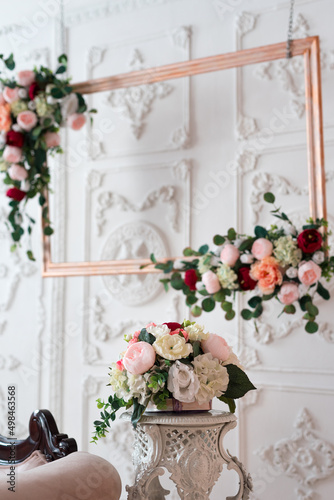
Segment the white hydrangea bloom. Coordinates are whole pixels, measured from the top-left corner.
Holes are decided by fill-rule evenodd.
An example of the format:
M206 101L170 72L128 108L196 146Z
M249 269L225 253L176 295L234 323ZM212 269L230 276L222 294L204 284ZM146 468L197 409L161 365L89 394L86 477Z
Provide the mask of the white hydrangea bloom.
M194 341L199 341L208 339L208 338L210 334L204 332L204 326L195 323L184 328L188 334L189 338L189 340Z
M142 375L136 375L128 373L128 384L131 398L137 398L140 405L144 405L146 401L150 394L147 385L146 378Z
M226 368L222 365L218 359L213 357L211 353L197 356L193 361L194 367L194 371L198 378L200 383L200 387L196 395L196 399L201 405L209 401L215 397L219 397L226 392L229 382L229 376Z
M294 267L298 265L302 258L302 252L300 248L298 248L297 241L293 240L291 235L287 236L283 236L279 238L274 243L275 248L274 251L274 255L281 265L284 266L290 265Z
M217 270L217 276L223 288L231 289L235 289L238 288L237 277L236 273L229 266L225 264L221 264L221 265Z
M112 389L118 398L123 398L127 403L131 398L130 389L128 383L128 379L127 372L124 370L122 371L117 368L116 363L111 364L110 380L109 382Z

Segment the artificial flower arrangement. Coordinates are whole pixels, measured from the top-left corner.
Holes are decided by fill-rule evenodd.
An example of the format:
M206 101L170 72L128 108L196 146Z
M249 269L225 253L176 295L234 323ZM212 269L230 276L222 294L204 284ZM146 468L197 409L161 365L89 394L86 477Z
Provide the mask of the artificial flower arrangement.
M75 130L81 129L86 122L87 105L82 95L72 90L69 78L60 79L59 76L65 73L67 68L67 55L62 55L58 58L59 66L54 74L50 69L43 67L18 72L16 79L8 79L0 78L1 85L0 98L0 171L5 175L4 182L9 188L6 193L9 199L10 211L7 225L10 230L13 243L11 250L15 251L25 231L31 235L32 226L35 222L25 211L25 206L28 200L38 196L39 203L42 208L42 214L45 224L44 233L49 236L53 233L46 203L46 194L49 189L50 175L47 163L47 153L61 153L59 128L66 125ZM0 56L7 68L13 70L16 66L12 55L6 59L1 54ZM26 253L30 259L34 260L33 252L29 249ZM24 227L24 215L27 219L27 228ZM97 110L91 109L88 113L95 113Z
M181 324L177 323L151 324L127 337L128 346L120 360L110 366L110 385L115 394L110 395L107 402L97 400L98 407L101 411L100 420L94 421L95 431L92 442L96 442L98 438L105 437L111 422L115 420L116 413L121 407L129 408L133 406L132 423L135 428L150 402L155 404L158 410L166 410L168 398L175 398L178 402L187 403L197 402L201 405L209 402L215 397L227 404L231 412L235 411L235 400L245 395L248 391L256 389L246 375L237 357L224 339L218 335L203 331L204 327L194 322L185 321Z
M281 221L280 225L272 225L268 230L260 225L255 227L253 236L240 235L231 227L225 236L217 235L213 238L215 249L210 252L208 244L201 246L198 251L188 248L183 251L186 260L167 261L159 264L152 253L151 258L156 268L171 276L161 280L167 292L170 287L182 292L185 296L186 303L191 309L193 316L199 317L203 310L210 313L218 303L225 313L225 318L230 321L236 316L232 304L237 292L253 291L253 295L248 301L249 308L241 310L242 319L249 320L259 318L263 311L263 302L274 299L283 306L282 313L294 314L298 305L304 314L305 330L312 334L318 330L318 325L315 321L319 311L312 301L316 293L326 300L330 299L330 294L320 281L321 277L329 282L334 273L334 257L329 257L327 222L323 220L308 220L299 233L287 215L274 205L273 215ZM275 204L275 196L271 193L265 193L264 200L269 203Z

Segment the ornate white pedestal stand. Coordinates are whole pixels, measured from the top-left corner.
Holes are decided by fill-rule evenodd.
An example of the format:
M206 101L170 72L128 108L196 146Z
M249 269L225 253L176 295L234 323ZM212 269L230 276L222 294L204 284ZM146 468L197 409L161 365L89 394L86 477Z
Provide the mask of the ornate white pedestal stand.
M228 431L236 427L237 423L235 415L225 412L212 410L208 412L182 414L170 413L146 413L142 418L135 432L135 442L133 456L133 460L136 471L136 478L134 486L126 486L128 493L128 500L164 500L170 492L164 489L160 484L158 477L164 474L164 467L171 474L171 478L175 484L180 498L190 500L208 500L212 489L219 477L224 465L229 469L233 469L238 473L240 480L239 492L234 497L230 497L226 500L247 500L252 489L251 477L246 472L243 466L236 457L232 457L224 448L223 443L224 438ZM127 420L131 420L131 413L127 412L121 416Z

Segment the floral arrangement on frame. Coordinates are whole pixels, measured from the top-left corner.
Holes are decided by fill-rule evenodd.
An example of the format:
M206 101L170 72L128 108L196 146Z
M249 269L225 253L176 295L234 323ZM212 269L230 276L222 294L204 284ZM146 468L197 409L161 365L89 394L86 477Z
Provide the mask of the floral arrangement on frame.
M329 257L327 221L309 219L299 233L287 215L275 206L271 213L281 222L267 229L257 225L252 236L237 233L234 228L230 228L225 236L216 235L213 240L216 247L212 252L207 244L202 246L196 251L188 247L182 252L187 259L158 263L152 253L151 259L157 269L161 270L170 277L161 279L166 291L171 287L185 294L186 305L191 308L192 316L199 317L203 311L212 312L218 303L223 310L228 321L235 317L234 300L237 293L254 292L248 303L249 308L242 309L241 315L244 320L258 319L263 311L263 301L275 300L283 306L281 314L295 314L298 306L303 313L306 332L313 334L319 329L316 320L319 313L318 307L313 302L315 296L319 295L324 300L330 300L330 294L323 284L323 280L330 281L334 273L334 257ZM264 200L270 204L275 204L275 196L271 193L265 193Z
M54 73L48 68L42 66L38 69L19 71L16 78L0 78L1 85L0 98L0 172L4 174L3 182L8 186L6 194L9 199L10 210L7 223L13 242L10 250L15 251L25 233L32 234L32 225L36 222L25 211L28 200L38 197L38 201L42 209L42 216L45 223L44 234L48 236L54 233L49 218L46 196L49 190L50 174L47 162L47 153L55 154L62 153L59 131L60 127L67 126L74 130L80 130L86 122L87 105L82 95L74 91L70 84L70 78L60 78L67 71L67 56L63 54L58 59L59 66ZM12 53L6 60L1 54L0 56L8 70L14 70L15 64ZM33 252L30 248L26 251L29 259L34 260ZM96 113L96 109L91 109L88 113Z
M248 378L241 365L239 360L225 340L218 335L203 331L204 327L194 322L185 321L181 324L173 322L161 324L150 323L143 328L126 337L128 345L120 360L111 364L109 385L114 392L107 401L97 400L97 405L100 410L100 419L94 422L95 432L92 441L96 443L100 437L105 437L111 422L115 420L117 411L121 408L133 408L131 421L135 427L151 401L158 410L165 410L169 399L174 398L179 402L187 404L196 402L200 405L205 405L215 397L228 405L231 412L235 412L235 399L242 398L248 391L256 389Z

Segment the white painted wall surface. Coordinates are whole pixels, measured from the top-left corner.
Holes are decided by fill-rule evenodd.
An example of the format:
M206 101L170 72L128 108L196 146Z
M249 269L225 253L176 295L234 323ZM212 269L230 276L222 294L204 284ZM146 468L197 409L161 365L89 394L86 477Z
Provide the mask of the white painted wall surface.
M54 165L54 253L59 260L141 257L153 249L157 255L177 255L186 245L197 247L234 224L241 231L251 231L255 222L270 223L268 208L261 206L262 193L272 189L287 212L302 222L308 212L305 118L303 94L302 58L205 75L127 91L99 94L89 99L99 110L91 135L87 130L65 137L68 154ZM7 384L18 384L19 429L24 436L30 413L36 408L49 408L55 415L61 429L77 439L80 449L88 449L109 459L117 466L125 483L133 479L130 461L132 434L123 422L116 422L108 439L95 447L88 444L96 416L95 399L107 393L107 368L123 348L123 335L148 321L182 320L188 313L179 294L165 294L155 277L40 279L39 231L33 235L37 264L27 263L24 256L9 256L6 230L0 226L0 431L6 423L5 393ZM228 324L218 310L200 319L212 331L225 336L235 346L258 391L249 394L238 406L239 425L227 442L230 451L239 456L253 476L255 488L252 500L294 500L327 499L333 497L333 377L334 334L330 304L321 304L321 326L319 334L306 335L297 317L276 319L279 309L268 308L257 334L251 326L236 319ZM272 0L112 0L103 2L66 1L66 50L69 56L69 72L76 81L237 50L286 40L289 2ZM56 3L16 0L1 7L0 53L13 51L21 69L40 62L54 65L61 43ZM297 0L293 36L321 35L329 220L334 221L332 157L334 141L333 100L334 66L333 2L326 0ZM213 491L212 500L236 493L235 475L225 472ZM0 195L0 221L5 217L6 200ZM157 200L148 207L142 204L153 191ZM124 106L124 98L132 103L130 117ZM279 465L273 454L281 450ZM271 132L273 122L281 129ZM31 212L38 217L37 205Z

